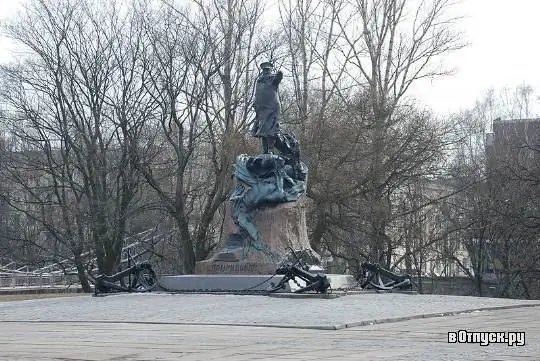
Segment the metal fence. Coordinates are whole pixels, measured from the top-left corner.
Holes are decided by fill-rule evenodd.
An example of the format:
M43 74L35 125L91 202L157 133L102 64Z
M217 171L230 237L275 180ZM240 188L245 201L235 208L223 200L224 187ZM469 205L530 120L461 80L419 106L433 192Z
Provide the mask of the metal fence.
M18 273L5 273L0 275L0 288L40 288L68 286L74 282L70 278L58 273L54 274L42 274L42 275Z
M78 278L76 274L77 270L75 266L71 260L67 259L51 263L42 267L34 267L30 265L22 264L13 261L0 259L0 289L29 288L57 288L80 285ZM137 257L145 254L149 247L163 241L175 233L171 231L160 232L155 229L150 229L124 239L124 246L122 250L121 260L122 264L128 262L129 257ZM80 256L89 260L91 264L95 264L95 257L93 252L88 252Z

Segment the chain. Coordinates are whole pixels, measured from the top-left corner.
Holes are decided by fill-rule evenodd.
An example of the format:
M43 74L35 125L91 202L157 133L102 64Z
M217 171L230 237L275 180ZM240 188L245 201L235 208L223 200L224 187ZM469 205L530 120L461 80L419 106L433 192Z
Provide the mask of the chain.
M291 280L299 287L297 288L302 288L302 287L296 279L296 277L292 277L292 278Z

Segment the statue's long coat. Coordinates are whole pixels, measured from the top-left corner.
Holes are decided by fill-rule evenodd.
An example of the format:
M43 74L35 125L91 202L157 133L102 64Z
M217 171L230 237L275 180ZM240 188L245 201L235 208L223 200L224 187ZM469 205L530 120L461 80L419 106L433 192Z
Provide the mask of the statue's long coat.
M278 87L284 75L280 71L275 74L261 74L258 78L256 84L254 108L256 115L254 126L252 130L253 136L258 137L264 137L275 136L278 131L281 108L278 93Z

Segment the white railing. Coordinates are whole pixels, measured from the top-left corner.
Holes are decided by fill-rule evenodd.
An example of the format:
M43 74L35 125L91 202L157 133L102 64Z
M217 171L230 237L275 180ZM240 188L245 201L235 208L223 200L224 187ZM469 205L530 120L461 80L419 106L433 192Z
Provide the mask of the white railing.
M35 268L30 266L18 264L14 262L5 263L4 265L0 264L0 289L13 288L37 288L60 287L66 287L79 284L77 276L66 276L65 273L76 273L76 269L71 261L67 259L59 262L55 262L40 268ZM121 258L123 263L128 261L128 250L132 256L144 251L147 242L155 238L160 239L164 239L174 231L157 234L155 229L150 229L125 239ZM93 256L92 252L88 252L82 255L84 257Z
M10 274L0 274L0 288L4 289L7 288L37 288L60 287L66 287L70 284L64 275L58 274L47 274L41 275L27 274L14 273Z

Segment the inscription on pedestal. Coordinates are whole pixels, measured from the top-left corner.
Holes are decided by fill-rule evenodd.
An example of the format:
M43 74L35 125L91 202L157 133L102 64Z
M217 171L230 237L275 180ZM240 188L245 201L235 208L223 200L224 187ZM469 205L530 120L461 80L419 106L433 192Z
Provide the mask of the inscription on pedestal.
M212 263L211 267L212 273L220 274L221 273L229 274L236 273L249 273L257 271L259 267L259 265L252 263L235 263L237 264L229 263Z
M195 274L210 274L223 275L227 274L236 275L240 274L247 275L264 274L273 273L276 267L271 260L263 259L259 257L252 257L251 259L239 262L224 262L207 260L198 262L196 265Z

